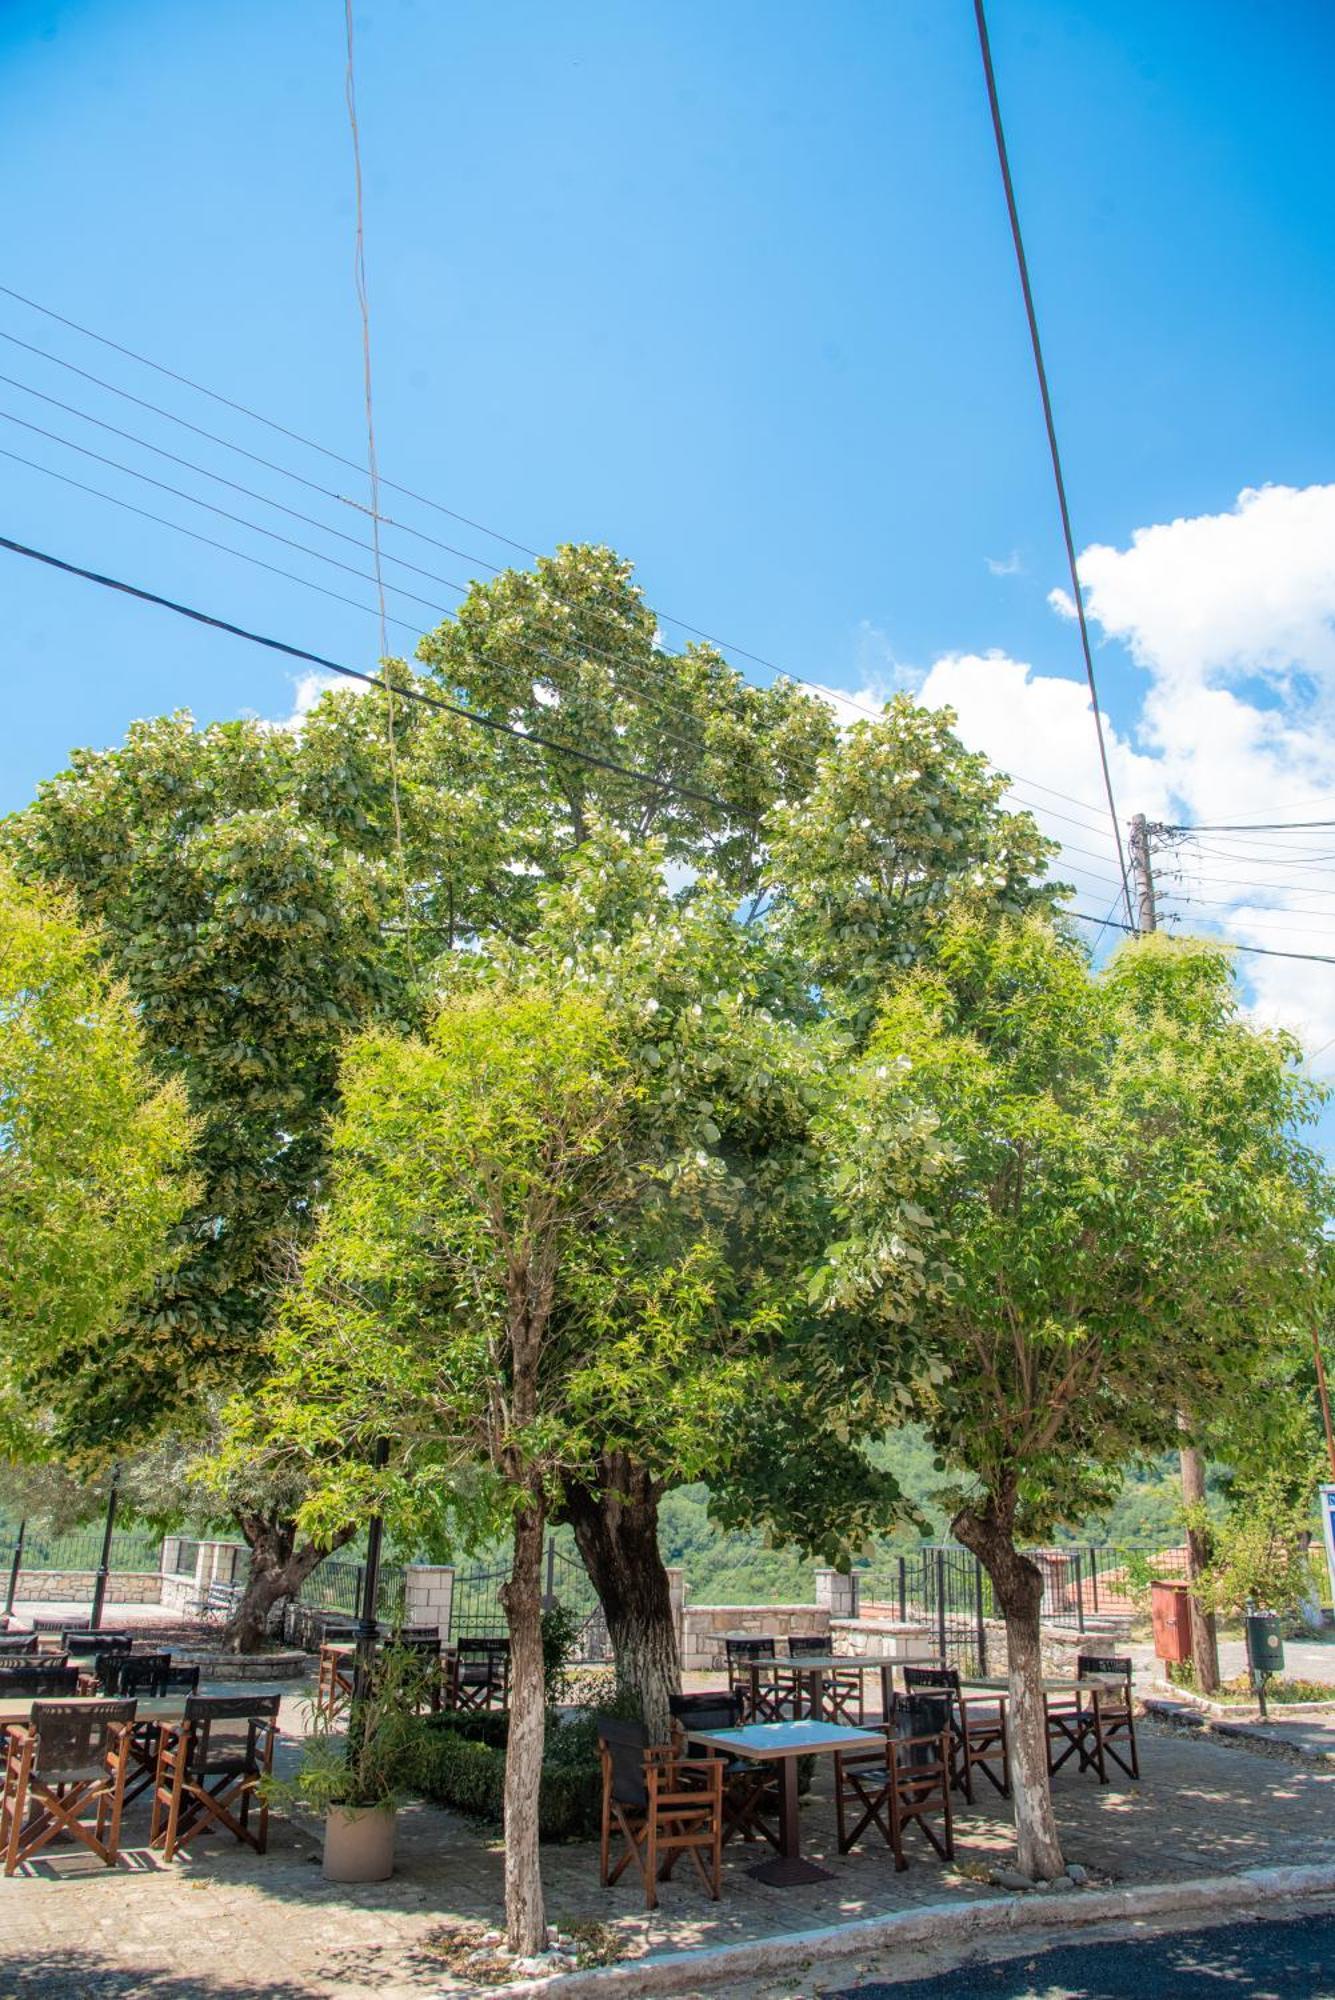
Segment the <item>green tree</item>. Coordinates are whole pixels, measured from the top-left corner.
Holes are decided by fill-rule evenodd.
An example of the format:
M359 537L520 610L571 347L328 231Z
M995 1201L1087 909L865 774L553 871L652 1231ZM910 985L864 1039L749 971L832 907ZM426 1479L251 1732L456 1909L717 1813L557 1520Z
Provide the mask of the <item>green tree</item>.
M927 710L901 694L894 697L878 722L860 722L822 757L810 792L776 809L771 818L774 920L819 984L829 1007L865 1031L888 982L929 956L941 927L964 908L1003 917L1053 906L1062 886L1040 879L1059 846L1041 836L1029 812L1009 812L1002 803L1010 781L978 753L967 752L953 732L955 717L950 709Z
M1299 1074L1289 1039L1252 1031L1238 1016L1221 948L1154 937L1124 947L1098 978L1080 949L1037 920L999 927L956 921L938 942L936 969L911 974L889 994L827 1134L841 1228L826 1275L832 1298L899 1313L891 1283L904 1258L903 1205L885 1185L886 1164L896 1168L906 1131L927 1117L946 1141L937 1168L919 1187L912 1217L931 1245L927 1282L913 1309L913 1337L922 1347L918 1413L954 1484L954 1533L986 1566L1007 1623L1019 1865L1044 1878L1063 1866L1048 1784L1039 1645L1040 1571L1018 1548L1107 1505L1126 1463L1172 1447L1179 1406L1200 1426L1229 1403L1281 1326L1301 1323L1311 1295L1311 1258L1331 1192L1315 1157L1294 1136L1320 1096Z
M373 1032L353 1043L346 1058L327 1215L278 1345L278 1371L267 1395L271 1441L286 1446L324 1490L307 1515L338 1521L363 1499L372 1443L383 1436L395 1445L381 1501L390 1517L412 1517L414 1488L425 1484L435 1507L445 1480L465 1521L510 1523L511 1572L502 1594L511 1641L512 1675L505 1804L507 1925L514 1948L533 1952L545 1938L537 1839L537 1803L544 1721L540 1572L544 1530L570 1470L586 1466L607 1434L650 1398L668 1451L700 1454L737 1399L733 1372L717 1362L714 1248L684 1232L662 1177L671 1168L638 1125L636 1085L609 1015L594 992L492 983L447 1001L422 1039ZM609 1299L629 1301L619 1324L610 1323Z
M96 940L78 925L67 899L20 885L9 868L0 863L0 1438L8 1455L22 1460L49 1455L49 1379L55 1359L74 1350L106 1363L127 1304L155 1281L170 1282L171 1235L193 1192L186 1168L192 1135L182 1087L154 1080L144 1061L142 1039L126 995L105 973Z

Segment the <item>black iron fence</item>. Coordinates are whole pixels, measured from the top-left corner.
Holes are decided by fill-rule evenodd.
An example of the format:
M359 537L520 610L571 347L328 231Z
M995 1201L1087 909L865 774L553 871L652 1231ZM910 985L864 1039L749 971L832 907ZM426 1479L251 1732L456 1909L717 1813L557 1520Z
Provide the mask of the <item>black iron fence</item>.
M604 1613L596 1591L580 1558L563 1547L556 1537L549 1537L544 1558L543 1608L561 1605L569 1610L577 1624L575 1658L582 1663L601 1663L612 1657ZM455 1572L449 1638L503 1636L507 1628L500 1592L509 1574L507 1567L483 1566Z
M874 1607L888 1610L901 1622L928 1626L937 1654L968 1673L987 1674L989 1641L994 1653L1001 1614L990 1579L976 1555L956 1544L925 1544L855 1572L862 1616ZM1149 1582L1154 1578L1187 1575L1187 1549L1131 1544L1069 1544L1025 1551L1039 1567L1043 1580L1042 1623L1081 1632L1106 1628L1108 1620L1123 1620L1144 1610Z
M104 1526L97 1522L61 1531L30 1520L23 1527L22 1568L28 1571L96 1572L101 1560ZM160 1562L161 1538L142 1528L132 1527L112 1532L109 1568L115 1572L158 1572ZM0 1547L12 1552L18 1544L19 1522L0 1523Z

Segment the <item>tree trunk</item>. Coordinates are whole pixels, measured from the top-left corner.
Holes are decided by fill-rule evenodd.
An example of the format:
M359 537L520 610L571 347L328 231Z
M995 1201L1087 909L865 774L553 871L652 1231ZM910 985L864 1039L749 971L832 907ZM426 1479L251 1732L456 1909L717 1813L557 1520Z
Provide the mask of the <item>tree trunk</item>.
M514 1518L512 1572L501 1592L509 1633L511 1653L510 1714L504 1790L504 1881L508 1946L515 1952L527 1956L545 1951L547 1939L539 1844L539 1798L545 1734L545 1698L541 1620L542 1559L545 1511L540 1495L530 1495Z
M658 1488L648 1472L619 1452L602 1457L597 1488L573 1488L565 1508L582 1557L605 1614L620 1684L633 1691L654 1742L667 1742L670 1736L669 1697L681 1690L681 1666L668 1576L658 1545Z
M240 1655L259 1651L266 1636L270 1614L276 1605L295 1594L323 1559L352 1537L351 1527L337 1537L329 1548L320 1548L307 1541L298 1547L296 1524L289 1518L270 1519L259 1515L243 1515L237 1520L250 1551L249 1573L243 1593L226 1624L221 1639L221 1651Z
M1189 1600L1192 1658L1196 1689L1203 1694L1215 1694L1220 1682L1215 1614L1204 1609L1193 1594ZM1203 1513L1206 1499L1204 1460L1196 1447L1182 1446L1179 1457L1182 1494L1189 1521ZM1209 1557L1205 1530L1198 1526L1189 1526L1187 1531L1188 1575L1193 1582L1207 1565Z
M1042 1686L1041 1629L1042 1576L1036 1564L1017 1552L1008 1522L990 1509L977 1513L965 1509L952 1524L957 1538L980 1558L991 1579L1005 1619L1009 1669L1008 1721L1018 1869L1036 1880L1050 1880L1062 1874L1065 1866L1054 1812L1048 1766L1047 1726Z

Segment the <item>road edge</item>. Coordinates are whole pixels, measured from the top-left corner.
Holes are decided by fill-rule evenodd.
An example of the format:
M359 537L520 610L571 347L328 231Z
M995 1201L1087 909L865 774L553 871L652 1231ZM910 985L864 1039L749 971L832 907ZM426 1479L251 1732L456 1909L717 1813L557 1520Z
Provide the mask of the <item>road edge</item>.
M963 1944L976 1937L1036 1930L1071 1929L1118 1920L1129 1922L1181 1910L1245 1912L1278 1900L1335 1893L1335 1863L1263 1867L1229 1874L1061 1894L1038 1892L939 1904L849 1922L693 1951L657 1954L611 1966L517 1982L500 1989L508 2000L599 2000L601 1996L725 1993L734 1980L788 1970L796 1972L868 1951L924 1945Z

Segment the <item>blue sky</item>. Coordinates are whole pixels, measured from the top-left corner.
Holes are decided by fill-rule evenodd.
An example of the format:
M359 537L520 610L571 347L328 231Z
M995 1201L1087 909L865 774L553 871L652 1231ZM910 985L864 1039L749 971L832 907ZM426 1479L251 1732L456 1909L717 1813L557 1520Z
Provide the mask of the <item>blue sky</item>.
M356 15L380 451L385 474L530 545L605 539L635 559L651 602L808 678L871 696L903 684L957 704L964 734L999 758L1067 841L1085 907L1112 903L1111 871L1073 626L1048 599L1066 578L968 0L836 0L836 5L388 4ZM1247 0L992 0L993 41L1082 551L1122 810L1183 819L1297 818L1335 800L1335 407L1328 389L1335 320L1335 166L1328 140L1335 14L1316 0L1263 10ZM10 0L0 13L0 183L9 192L1 282L358 460L363 448L341 5ZM201 716L291 711L293 678L265 654L1 556L7 724L0 747L0 807L20 806L76 743L113 743L133 717L185 705ZM1 531L364 667L375 655L374 619L0 459ZM1273 949L1335 951L1335 888L1298 836L1179 857L1174 908ZM0 329L359 498L355 477L0 295ZM6 340L0 371L355 532L355 519ZM367 587L4 421L0 444L370 602ZM1250 988L1261 1012L1320 1042L1335 1035L1335 968L1254 960ZM0 408L280 527L277 517L1 383ZM404 515L466 553L425 559L461 583L504 548L404 501Z

